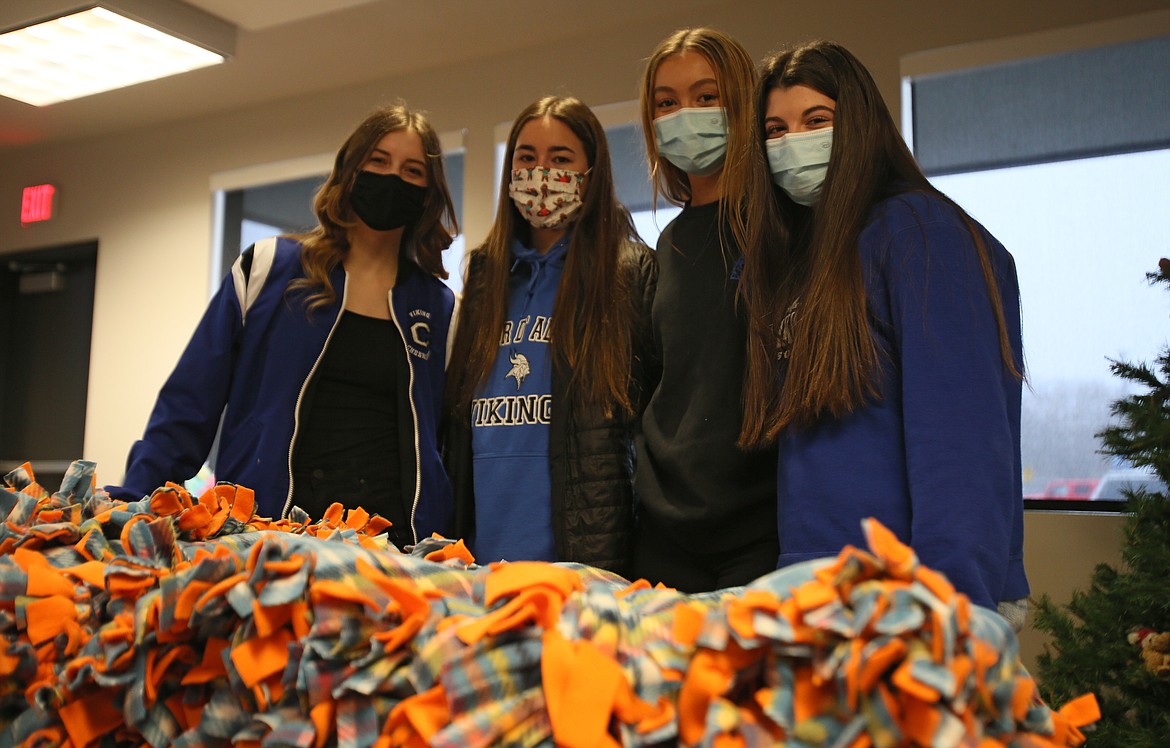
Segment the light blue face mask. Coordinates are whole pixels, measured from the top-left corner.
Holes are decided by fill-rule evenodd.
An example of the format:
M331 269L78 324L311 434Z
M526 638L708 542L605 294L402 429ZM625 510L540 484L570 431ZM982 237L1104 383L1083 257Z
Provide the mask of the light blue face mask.
M832 147L833 127L798 133L788 133L779 138L767 140L765 146L773 181L785 191L793 201L805 206L811 206L817 201L826 175Z
M709 176L717 172L723 164L727 146L726 116L723 107L700 107L696 108L683 108L653 120L653 124L659 153L670 162L686 173L697 176Z

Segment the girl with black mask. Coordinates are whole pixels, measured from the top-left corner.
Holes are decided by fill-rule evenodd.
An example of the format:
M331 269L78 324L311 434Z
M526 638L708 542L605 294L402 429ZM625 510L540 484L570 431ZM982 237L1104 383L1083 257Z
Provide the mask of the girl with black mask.
M205 314L175 370L162 389L144 435L132 448L123 487L111 487L111 495L137 499L169 480L181 481L193 476L210 453L219 430L214 465L216 478L255 489L258 514L286 517L296 505L318 520L333 502L379 514L393 523L389 536L402 548L434 532L447 532L452 511L450 487L439 458L437 438L449 327L453 318L454 295L439 279L447 277L439 257L456 231L452 202L445 182L438 137L426 118L400 104L373 111L352 133L338 152L333 170L313 202L319 225L305 234L264 239L243 252Z

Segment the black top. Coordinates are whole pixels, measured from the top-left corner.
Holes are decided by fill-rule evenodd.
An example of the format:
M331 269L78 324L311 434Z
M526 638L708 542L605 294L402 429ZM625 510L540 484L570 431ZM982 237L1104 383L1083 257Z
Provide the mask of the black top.
M410 542L409 513L403 498L399 449L398 414L400 390L408 386L404 345L392 321L344 311L310 382L301 410L293 462L294 482L293 504L305 510L316 521L332 503L340 502L348 508L360 507L389 519L397 527L390 530L391 539L400 546Z
M718 203L685 208L662 232L657 247L660 275L652 310L653 331L661 362L661 378L643 415L635 484L642 521L681 544L694 546L695 550L717 552L744 546L766 537L776 538L776 448L747 452L736 446L742 420L743 377L746 360L746 321L736 305L736 281L732 276L739 252L734 246L725 256L717 228Z

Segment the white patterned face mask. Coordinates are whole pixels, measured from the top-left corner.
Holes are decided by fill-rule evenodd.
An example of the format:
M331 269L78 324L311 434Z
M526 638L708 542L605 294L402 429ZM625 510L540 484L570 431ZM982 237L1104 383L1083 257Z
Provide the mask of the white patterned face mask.
M519 212L533 228L548 229L563 228L571 224L582 206L582 183L587 173L554 168L533 167L512 170L509 186L509 194Z

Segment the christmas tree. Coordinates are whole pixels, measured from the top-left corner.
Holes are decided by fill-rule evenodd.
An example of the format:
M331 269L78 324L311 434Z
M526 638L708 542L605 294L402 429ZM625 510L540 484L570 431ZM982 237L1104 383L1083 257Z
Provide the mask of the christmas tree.
M1170 676L1143 657L1143 648L1162 641L1154 635L1170 631L1170 495L1140 492L1129 495L1120 569L1103 563L1095 568L1090 589L1075 591L1067 605L1055 605L1045 595L1038 601L1034 624L1050 635L1050 643L1037 658L1038 680L1043 696L1055 708L1086 692L1096 693L1101 709L1102 719L1087 736L1087 746L1170 746ZM1153 365L1112 361L1112 373L1136 385L1137 393L1115 402L1111 408L1116 423L1098 434L1105 452L1157 475L1164 485L1170 484L1170 349L1164 349ZM1161 259L1158 273L1147 274L1151 282L1170 285L1170 260Z

